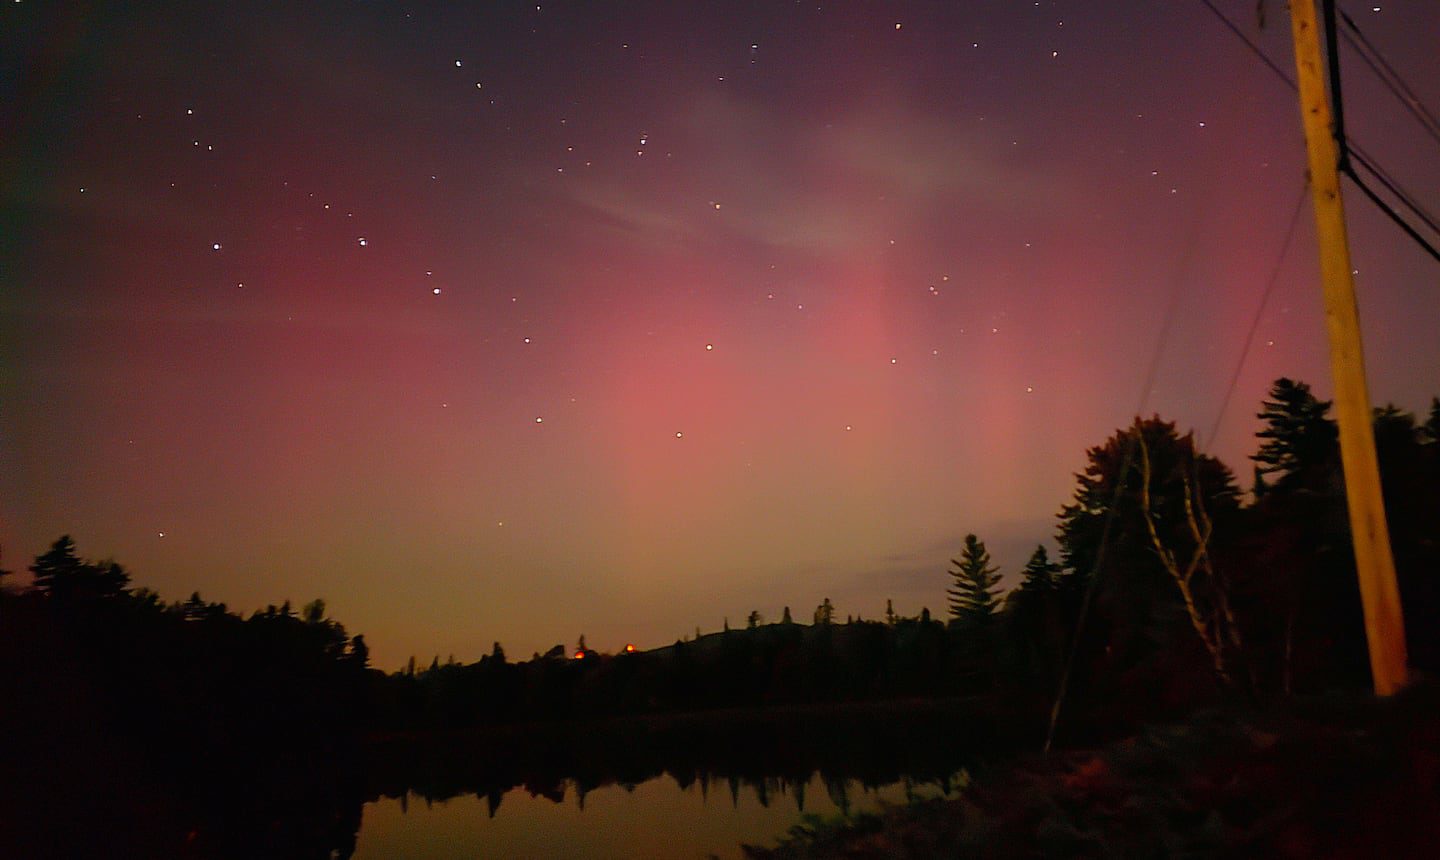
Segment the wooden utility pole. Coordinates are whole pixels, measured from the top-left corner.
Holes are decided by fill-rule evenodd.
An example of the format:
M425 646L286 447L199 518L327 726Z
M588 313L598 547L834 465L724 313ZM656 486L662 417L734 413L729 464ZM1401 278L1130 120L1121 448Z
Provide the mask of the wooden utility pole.
M1407 661L1402 611L1386 522L1373 435L1371 408L1365 381L1362 345L1338 172L1338 153L1326 88L1314 0L1289 0L1302 119L1306 136L1311 187L1318 232L1325 311L1329 340L1346 496L1375 693L1384 697L1406 685Z

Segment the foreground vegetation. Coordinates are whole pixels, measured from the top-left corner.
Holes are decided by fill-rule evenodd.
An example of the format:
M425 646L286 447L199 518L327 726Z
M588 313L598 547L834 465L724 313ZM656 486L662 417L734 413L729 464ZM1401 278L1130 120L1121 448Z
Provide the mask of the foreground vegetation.
M1075 751L980 773L959 799L934 799L840 820L809 819L774 848L746 846L746 855L757 860L800 860L804 858L1076 857L1249 856L1287 858L1440 857L1440 687L1426 683L1385 702L1336 696L1300 701L1275 710L1206 709L1179 724L1148 728L1139 735L1094 751Z

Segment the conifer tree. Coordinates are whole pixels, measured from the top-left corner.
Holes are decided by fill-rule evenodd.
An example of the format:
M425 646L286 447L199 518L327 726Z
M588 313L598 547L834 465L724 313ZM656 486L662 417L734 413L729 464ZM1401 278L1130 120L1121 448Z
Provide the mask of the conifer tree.
M1440 442L1440 397L1433 397L1427 419L1419 428L1420 437L1422 444Z
M30 568L35 588L50 597L58 599L86 598L90 599L112 597L121 594L129 583L129 573L120 565L112 561L100 562L85 561L78 557L75 544L69 535L64 535L53 543L49 551L38 557Z
M947 591L952 621L966 627L985 625L995 613L998 602L998 568L989 566L991 559L985 545L973 534L967 534L960 558L951 560L956 569L950 571L953 581Z
M1317 470L1325 470L1336 456L1338 433L1335 423L1326 416L1332 404L1316 399L1307 384L1281 377L1274 384L1258 416L1266 426L1255 435L1264 441L1252 459L1257 463L1257 472L1261 475L1277 474L1273 489L1291 489L1293 485L1313 489Z
M1018 588L1019 592L1041 592L1053 590L1056 586L1056 578L1060 571L1060 565L1050 562L1046 548L1042 545L1038 545L1021 572L1021 581Z
M782 624L789 625L794 623L792 617L790 608L788 605L783 608Z

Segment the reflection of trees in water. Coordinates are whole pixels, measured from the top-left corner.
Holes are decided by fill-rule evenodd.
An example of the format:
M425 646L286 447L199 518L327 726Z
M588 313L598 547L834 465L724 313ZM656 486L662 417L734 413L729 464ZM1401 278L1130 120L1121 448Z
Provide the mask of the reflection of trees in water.
M739 712L581 725L553 725L508 733L442 738L433 737L374 746L366 765L368 798L401 797L410 792L440 801L467 794L485 798L492 817L506 792L519 789L557 804L565 803L568 788L581 811L590 792L614 785L631 792L642 783L668 776L682 792L696 791L708 803L712 780L724 782L731 807L740 808L743 793L749 792L763 808L787 798L804 814L807 788L818 779L834 807L848 814L856 791L869 792L900 784L908 800L923 794L950 794L955 773L975 764L978 745L987 743L988 732L957 731L957 726L974 727L963 702L931 702L765 712Z

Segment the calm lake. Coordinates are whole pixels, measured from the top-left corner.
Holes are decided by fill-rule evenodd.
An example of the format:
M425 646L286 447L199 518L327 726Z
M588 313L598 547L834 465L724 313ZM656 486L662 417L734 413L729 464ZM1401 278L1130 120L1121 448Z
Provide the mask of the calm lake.
M961 774L1002 749L994 730L963 699L774 708L532 726L372 745L353 856L365 860L388 858L556 857L739 858L742 844L770 847L807 816L833 817L953 793L962 783Z
M806 814L834 817L843 811L874 811L884 803L899 804L911 799L952 793L958 781L925 782L904 781L869 787L857 780L828 780L817 773L804 782L775 778L753 783L736 779L695 780L685 786L669 775L655 777L633 786L610 784L582 793L573 781L564 785L560 800L519 787L488 798L470 794L428 803L417 794L365 803L355 858L370 860L399 857L444 860L452 858L584 857L589 858L739 858L742 843L771 846Z

